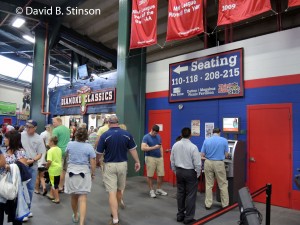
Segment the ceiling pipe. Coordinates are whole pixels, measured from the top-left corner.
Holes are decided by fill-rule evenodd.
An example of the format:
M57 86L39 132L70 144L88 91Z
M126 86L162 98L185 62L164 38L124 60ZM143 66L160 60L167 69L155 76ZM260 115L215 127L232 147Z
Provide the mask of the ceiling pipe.
M43 74L42 90L41 109L41 114L45 115L49 115L52 113L50 112L46 112L44 111L45 97L45 88L47 67L46 65L47 61L48 47L48 23L46 23L45 41L44 48L44 57Z
M95 57L87 53L83 50L82 50L77 47L75 47L65 41L61 40L60 39L59 43L64 46L77 53L89 59L95 63L102 66L107 68L108 69L114 69L112 68L112 64L113 63L98 59Z
M8 13L5 18L1 21L0 26L0 28L3 24L4 26L4 24L8 18L9 18L11 14ZM23 8L23 10L29 5L31 4L32 0L29 0Z
M1 21L0 26L0 27L3 26L7 19L9 18L10 14L7 14L5 18Z

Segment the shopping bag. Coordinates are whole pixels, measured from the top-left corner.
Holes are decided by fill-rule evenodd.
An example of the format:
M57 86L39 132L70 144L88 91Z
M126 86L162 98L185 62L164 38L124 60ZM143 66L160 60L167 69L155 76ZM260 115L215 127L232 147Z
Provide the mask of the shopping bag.
M12 181L11 174L12 173L8 172L0 176L0 196L8 200L12 200L16 198L17 196L17 187Z

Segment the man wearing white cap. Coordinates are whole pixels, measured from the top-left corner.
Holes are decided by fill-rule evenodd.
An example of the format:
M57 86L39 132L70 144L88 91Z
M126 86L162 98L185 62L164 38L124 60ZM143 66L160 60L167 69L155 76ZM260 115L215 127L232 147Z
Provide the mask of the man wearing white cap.
M31 180L27 183L27 186L30 198L30 202L32 202L32 198L35 186L35 183L37 175L38 169L38 165L37 161L42 157L42 154L46 152L46 149L43 141L39 134L36 133L37 126L37 122L33 120L28 120L25 127L26 127L26 131L21 133L21 142L24 149L28 158L27 162L29 165L28 169L32 176ZM28 217L32 217L32 213L30 213Z

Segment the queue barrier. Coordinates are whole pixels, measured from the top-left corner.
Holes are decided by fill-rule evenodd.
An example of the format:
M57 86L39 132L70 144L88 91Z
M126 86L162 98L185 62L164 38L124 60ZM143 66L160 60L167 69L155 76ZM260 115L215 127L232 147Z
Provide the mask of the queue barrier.
M271 207L271 202L272 186L271 184L267 184L267 185L259 189L251 194L252 199L253 198L265 192L266 194L266 208L265 223L266 225L270 225ZM238 207L238 203L237 202L233 203L233 204L221 209L214 212L199 219L192 224L195 225L201 225L206 223L228 212L237 207Z

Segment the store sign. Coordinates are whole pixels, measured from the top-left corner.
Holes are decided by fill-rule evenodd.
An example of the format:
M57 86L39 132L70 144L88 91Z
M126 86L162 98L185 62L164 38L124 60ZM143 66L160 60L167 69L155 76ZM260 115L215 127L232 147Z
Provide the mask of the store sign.
M116 90L115 88L99 90L95 91L91 91L91 88L87 86L83 86L77 91L77 95L73 95L63 96L61 99L61 107L69 107L80 106L80 108L81 114L85 114L89 105L107 104L111 104L115 103L116 98Z
M169 102L191 101L195 100L212 99L220 98L239 97L244 95L243 72L243 48L229 51L194 59L175 63L169 65Z

